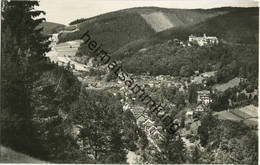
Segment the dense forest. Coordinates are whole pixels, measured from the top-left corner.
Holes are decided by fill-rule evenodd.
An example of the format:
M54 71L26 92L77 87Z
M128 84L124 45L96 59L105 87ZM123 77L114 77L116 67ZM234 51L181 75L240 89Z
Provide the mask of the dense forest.
M258 145L257 137L248 127L241 123L230 121L221 121L217 120L213 117L211 113L210 113L202 117L202 125L199 127L198 132L201 140L201 144L206 148L203 152L198 152L195 147L193 154L193 163L205 163L205 164L214 162L215 163L242 163L257 164L258 156L257 157L258 149L257 147Z
M116 97L105 91L87 91L81 87L81 83L77 79L70 70L67 69L51 62L45 57L45 53L49 50L49 44L48 37L43 35L42 30L39 26L45 19L38 17L43 11L34 10L34 7L39 5L37 1L23 1L19 2L15 1L4 1L2 12L2 45L1 53L2 61L1 69L2 73L1 86L1 145L12 148L16 151L21 152L42 160L59 163L126 163L126 150L136 151L136 142L140 139L146 139L141 130L135 125L135 119L130 112L123 112L121 105ZM80 136L74 133L79 128L82 130Z
M187 77L192 75L197 70L201 72L214 71L218 71L217 82L226 82L231 79L239 75L246 78L251 79L255 81L259 72L255 69L258 67L257 57L258 59L258 49L257 45L231 45L223 43L216 45L201 47L195 45L189 47L185 47L177 43L173 40L169 40L162 43L151 46L143 49L144 51L140 51L131 56L130 52L128 56L117 57L122 60L124 64L126 70L132 73L139 74L148 72L152 75L157 75L161 74L177 76L182 76ZM150 67L155 66L157 67Z

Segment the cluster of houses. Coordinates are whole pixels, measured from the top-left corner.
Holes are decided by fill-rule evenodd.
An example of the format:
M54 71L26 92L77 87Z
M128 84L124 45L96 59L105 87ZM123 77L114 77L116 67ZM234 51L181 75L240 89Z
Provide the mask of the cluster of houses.
M204 112L206 107L212 102L212 100L210 96L210 91L206 90L201 90L203 91L198 91L197 94L198 95L197 98L197 102L198 106L194 108L193 109L186 112L186 118L189 119L190 123L195 119L199 116L197 115L199 115Z
M153 140L157 141L158 140L162 139L162 135L160 132L162 131L162 127L158 126L155 126L155 122L151 120L146 112L145 108L143 106L135 105L131 105L131 103L135 101L135 98L130 97L130 93L126 87L122 87L121 86L120 91L124 91L125 99L122 99L120 100L123 105L123 109L124 111L129 110L132 112L136 119L136 121L137 125L141 127L145 131L147 136Z
M162 84L168 87L176 87L180 90L178 91L184 91L184 88L189 86L187 81L182 82L178 82L178 80L174 79L172 76L168 75L161 75L154 77L146 75L143 75L138 77L137 76L133 78L138 82L139 86L140 85L144 88L158 88L162 87Z
M65 67L63 68L73 71L71 70L75 69L75 64L71 64L70 61L67 63L66 63L63 61L56 61L56 64L62 67Z
M145 131L147 136L152 138L153 140L157 141L162 139L163 137L161 133L160 132L162 131L162 127L160 126L155 126L155 122L146 117L146 118L143 116L139 116L139 118L137 120L138 125L140 125L143 129L144 127L144 131Z
M197 106L193 108L187 108L187 111L185 115L185 123L184 121L185 127L186 127L190 128L182 131L181 132L182 136L194 134L196 135L199 127L201 125L201 121L199 120L200 116L204 113L207 107L212 101L212 100L210 96L210 91L207 90L197 91L198 96L197 97Z
M199 45L199 46L203 46L211 44L218 44L219 42L217 37L213 36L206 36L206 34L205 34L201 37L199 37L192 35L189 36L189 43L195 43Z
M162 131L162 127L156 126L155 127L155 122L151 120L148 116L149 115L145 112L145 108L141 106L137 105L136 106L132 106L128 103L125 103L123 107L123 110L130 110L133 114L137 120L136 121L137 125L144 129L144 130L146 133L146 135L156 141L163 138L160 132Z

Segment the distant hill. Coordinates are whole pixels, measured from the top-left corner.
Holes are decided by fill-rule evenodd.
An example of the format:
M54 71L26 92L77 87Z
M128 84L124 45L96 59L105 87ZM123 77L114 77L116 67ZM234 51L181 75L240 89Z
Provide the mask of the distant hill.
M65 27L66 26L61 24L49 22L44 22L39 26L42 27L43 27L43 32L41 33L46 34L48 34L46 35L56 33L64 29Z
M116 11L103 14L89 18L83 18L77 19L69 23L69 25L73 25L93 20L99 19L112 17L117 15L121 15L124 13L137 13L144 16L145 15L154 15L156 18L156 13L161 13L167 17L170 21L170 22L176 26L191 24L192 24L203 21L206 18L213 17L217 15L222 14L227 12L227 9L221 8L221 10L212 10L192 9L170 9L155 7L136 7L138 8L133 8Z
M200 23L194 26L191 30L194 34L195 33L202 35L204 33L211 35L213 35L230 42L237 43L258 43L258 37L259 31L258 33L259 21L259 9L257 8L251 8L245 9L247 8L243 9L239 9L226 14L222 15L216 17Z
M196 24L210 18L223 14L227 13L227 11L221 10L206 10L196 9L192 10L182 9L168 9L153 7L143 7L141 8L132 8L104 14L94 17L86 19L82 19L76 20L71 23L78 26L80 30L74 33L66 34L66 33L59 35L59 41L62 42L79 39L82 34L88 30L90 31L91 36L100 43L102 42L104 48L110 52L114 52L123 46L137 40L142 40L147 38L163 30L171 28L184 27ZM87 54L86 50L84 50L84 45L82 45L83 49L83 54Z
M72 33L61 33L59 37L60 42L79 39L82 34L88 30L92 38L96 40L99 44L102 43L102 47L110 53L114 59L123 61L128 71L133 72L141 73L149 71L155 75L159 74L161 68L161 74L168 74L179 75L182 67L181 65L186 66L190 65L187 59L183 57L182 52L177 56L172 56L180 48L176 49L172 46L167 44L168 41L177 38L183 41L187 41L189 35L193 34L198 36L202 36L204 32L208 35L217 36L222 42L226 44L225 48L217 48L218 53L225 53L224 50L228 50L231 54L233 49L241 48L240 44L251 44L256 45L258 42L258 23L259 15L258 8L234 8L230 7L210 9L205 10L201 9L185 10L187 9L168 9L152 7L147 7L143 8L133 8L109 13L86 19L81 19L73 23L80 30ZM238 61L244 64L244 60L253 64L251 69L257 64L254 63L256 55L253 53L256 51L255 46L242 46L246 49L252 49L252 55L246 50L245 55L233 55L234 59L239 58ZM213 63L220 66L219 57L213 61L207 58L209 53L206 53L198 49L196 52L204 54L199 61L204 61L201 67L202 71L207 71L208 65L206 64ZM82 56L92 56L86 44L82 44L78 50L77 55ZM147 63L149 61L156 66L153 71ZM144 48L150 49L145 53L138 52ZM227 63L231 63L233 59L229 59ZM228 45L233 45L233 46L229 50ZM191 69L200 69L196 66ZM212 50L212 55L217 50ZM188 52L192 54L193 50ZM148 60L152 58L155 61ZM160 65L164 63L166 65Z
M175 27L156 33L148 37L130 42L117 50L112 55L113 59L122 61L125 69L129 72L139 74L149 72L153 75L168 74L176 76L180 75L182 76L192 74L192 71L197 70L203 72L212 70L216 70L220 71L219 78L226 82L235 77L239 73L235 70L245 70L248 75L244 75L253 81L253 77L257 77L258 60L258 28L259 24L258 19L259 17L258 8L221 8L219 9L210 9L214 11L227 11L229 12L205 20L205 21L192 25ZM172 43L174 38L182 40L186 45L189 35L193 34L201 37L204 33L213 36L217 36L222 43L217 46L205 48L199 47L179 47ZM225 71L232 70L232 74Z
M66 41L79 39L88 29L89 33L97 42L102 44L105 49L110 51L114 51L126 44L132 41L149 36L155 33L153 29L149 26L139 14L135 13L129 13L124 12L116 14L110 14L95 18L89 20L78 24L79 31L72 33L62 33L59 37L59 41L62 42Z
M149 41L156 40L157 42L174 38L177 38L186 41L190 34L201 36L205 33L206 35L216 36L220 39L233 43L256 44L258 43L258 37L259 15L258 8L225 8L223 9L221 8L217 10L229 10L230 12L211 18L194 25L183 27L178 27L165 30L156 34L149 39ZM216 10L218 9L213 9Z
M149 47L165 41L176 38L187 42L189 35L193 34L201 37L204 33L211 36L216 36L225 43L230 44L258 44L258 29L259 23L258 21L259 17L258 8L219 8L217 9L210 9L216 11L230 11L225 14L210 18L200 23L188 26L181 26L172 28L156 33L155 34L145 38L133 41L125 45L113 53L113 57L120 60L124 57L125 52L131 52L130 55L132 55L136 52L142 48Z

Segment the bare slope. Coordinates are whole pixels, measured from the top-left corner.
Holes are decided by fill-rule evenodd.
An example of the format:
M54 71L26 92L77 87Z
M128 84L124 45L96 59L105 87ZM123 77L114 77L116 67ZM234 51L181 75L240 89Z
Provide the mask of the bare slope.
M150 26L157 32L158 32L174 27L174 24L169 20L167 16L166 16L161 12L153 12L155 13L147 14L141 14L141 15Z
M200 22L204 21L209 18L210 18L227 13L229 11L221 10L204 10L196 9L192 10L182 9L172 9L154 8L150 8L144 9L143 7L136 11L141 14L148 24L150 24L153 29L157 32L158 32L175 27L185 27L196 24Z

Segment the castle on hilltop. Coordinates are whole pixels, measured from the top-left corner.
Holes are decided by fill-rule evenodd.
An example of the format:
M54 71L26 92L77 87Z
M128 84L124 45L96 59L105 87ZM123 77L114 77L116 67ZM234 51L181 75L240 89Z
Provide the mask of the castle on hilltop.
M198 44L200 46L202 46L210 44L218 44L219 42L217 37L213 36L206 36L206 34L204 34L203 37L197 37L193 35L190 35L189 38L189 42L194 42Z

